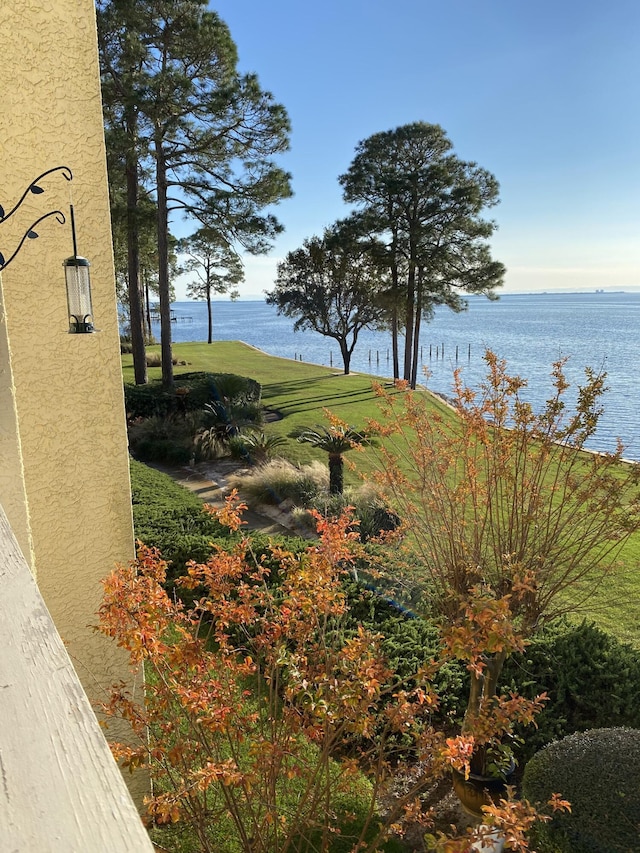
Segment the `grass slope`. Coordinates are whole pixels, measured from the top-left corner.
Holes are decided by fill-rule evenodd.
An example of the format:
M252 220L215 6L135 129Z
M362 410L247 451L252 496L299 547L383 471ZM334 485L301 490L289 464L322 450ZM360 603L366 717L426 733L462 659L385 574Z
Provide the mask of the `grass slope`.
M267 425L268 432L287 437L298 427L327 423L323 410L327 409L351 425L362 426L368 418L377 416L378 412L372 385L375 377L364 374L344 375L335 369L271 356L239 341L222 341L208 345L204 343L183 343L173 345L174 358L187 363L173 367L178 381L181 372L202 371L235 373L255 379L262 385L262 397L264 406L282 418ZM640 597L640 535L635 535L620 554L620 570L607 579L597 600L592 600L584 615L593 618L599 625L619 638L640 648L640 626L637 603ZM316 458L326 463L326 454L290 438L281 453L293 462L304 463ZM132 356L123 355L123 373L125 382L133 382ZM366 457L352 453L345 458L357 463L360 469L366 468ZM346 470L346 482L356 483L358 478L356 473ZM149 368L149 379L160 378L160 368ZM159 347L150 347L149 352L159 351ZM433 406L440 404L432 398Z
M299 426L327 425L325 408L355 427L363 427L366 418L375 416L377 412L372 384L377 377L361 374L351 374L347 376L331 368L271 356L241 342L225 342L173 344L174 358L188 363L174 366L174 373L178 384L180 372L203 371L240 374L256 380L262 385L262 401L267 410L277 414L281 419L268 424L266 428L267 432L286 437ZM326 462L326 454L291 438L281 453L295 463L306 463L314 459ZM124 355L123 360L124 382L133 382L132 355ZM161 368L149 368L149 379L160 378ZM149 347L149 352L159 351L159 347ZM358 479L352 475L351 483Z

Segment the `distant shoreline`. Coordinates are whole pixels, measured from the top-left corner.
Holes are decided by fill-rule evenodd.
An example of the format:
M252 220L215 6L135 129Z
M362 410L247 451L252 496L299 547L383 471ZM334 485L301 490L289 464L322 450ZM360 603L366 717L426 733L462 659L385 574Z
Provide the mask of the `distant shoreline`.
M598 288L586 290L544 290L497 292L498 298L511 297L523 297L581 295L631 295L640 294L640 286L630 286L624 289L618 289ZM234 301L243 303L254 302L265 302L265 298L251 297L241 297ZM462 294L464 299L475 300L486 300L486 296L479 294ZM187 304L200 303L204 300L180 299L170 304ZM212 303L230 303L229 298L219 297L213 297Z

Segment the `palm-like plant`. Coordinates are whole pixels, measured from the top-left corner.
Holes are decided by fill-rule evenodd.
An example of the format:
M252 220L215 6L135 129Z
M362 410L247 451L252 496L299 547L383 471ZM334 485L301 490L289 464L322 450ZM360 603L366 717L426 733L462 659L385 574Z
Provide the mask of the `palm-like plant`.
M270 459L274 450L286 444L286 439L282 436L271 434L267 434L263 431L244 434L240 438L242 448L245 454L247 454L252 463L263 465Z
M342 494L344 489L344 465L343 454L348 451L372 443L372 439L367 433L344 424L332 423L329 427L317 426L313 428L304 427L295 432L295 436L299 442L308 443L314 447L324 451L328 454L329 474L329 494Z

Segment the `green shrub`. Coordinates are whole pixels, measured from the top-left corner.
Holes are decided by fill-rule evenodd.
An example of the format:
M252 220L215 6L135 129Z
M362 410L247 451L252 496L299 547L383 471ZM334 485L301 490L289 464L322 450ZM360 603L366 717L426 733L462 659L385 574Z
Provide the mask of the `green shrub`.
M154 506L163 507L182 508L186 511L202 508L202 504L199 498L187 489L174 481L171 477L153 468L134 460L130 460L130 469L132 502L135 513L136 507L143 509Z
M519 758L521 765L544 745L577 731L608 726L629 726L640 729L640 653L631 646L623 643L591 623L573 624L561 621L546 628L536 636L522 654L512 655L503 669L502 690L515 689L529 698L546 691L549 698L543 710L536 718L537 728L529 727L520 733L525 739Z
M241 405L259 405L261 400L261 385L252 379L231 374L218 374L203 372L194 372L177 375L175 392L168 392L163 389L161 380L153 380L145 385L124 384L126 410L128 419L146 418L156 415L166 415L174 411L196 411L204 408L205 404L213 402L228 401Z
M252 379L232 374L210 374L213 378L213 399L218 400L226 400L238 404L248 405L253 404L260 404L261 400L261 387L259 383ZM197 376L197 374L187 374L190 376Z
M544 804L554 792L571 802L571 813L555 813L551 822L537 825L532 831L532 840L540 853L637 853L640 846L640 730L625 728L603 728L577 733L549 745L531 759L526 767L523 780L523 794L532 802Z
M383 501L366 485L356 489L348 488L339 494L320 494L309 507L315 509L327 517L337 516L348 506L352 507L353 515L358 523L357 528L361 541L365 542L378 537L383 533L396 530L400 523L400 517L382 502Z
M537 728L531 726L519 733L525 742L516 752L521 767L540 747L574 732L606 725L640 727L640 653L590 623L575 625L560 621L540 632L522 654L513 655L504 667L501 691L515 689L530 697L546 690L550 699L537 718ZM165 557L173 562L171 578L183 573L188 559L205 560L211 552L211 542L224 542L228 533L203 509L200 499L165 475L137 462L131 462L135 536L160 549ZM353 619L385 634L385 651L400 674L406 674L433 655L438 632L428 620L414 617L392 599L408 602L407 590L394 591L393 578L404 574L397 552L367 543L365 556L357 563L357 575L376 585L378 592L355 585L349 593ZM284 498L303 500L320 489L316 474L326 487L326 466L316 462L302 477L297 467L278 461L256 469L250 477L235 481L255 499L278 502ZM463 712L467 688L467 673L456 661L442 670L438 686L441 697L441 716L447 720ZM272 582L277 583L277 566L269 555L267 537L255 534L253 547L259 558L271 560ZM303 549L308 543L298 539L295 549ZM294 548L289 538L286 547ZM381 568L383 577L375 577Z
M235 537L203 508L202 500L167 475L137 461L130 460L134 525L136 537L148 545L159 548L164 558L172 563L168 576L170 583L185 572L186 563L190 561L203 562L210 556L213 544L224 546ZM285 547L294 553L301 553L308 545L308 541L295 537L268 536L259 532L253 532L250 536L250 547L257 560L271 569L271 582L277 583L279 566L271 553L271 543Z
M522 767L533 754L549 743L578 731L611 725L640 728L640 653L590 623L575 625L562 621L546 628L534 637L524 653L513 655L506 664L500 689L504 692L515 690L531 698L546 690L549 698L544 709L536 718L536 724L516 731L523 743L514 745L518 763ZM376 590L355 584L350 588L350 618L385 635L384 649L397 672L405 676L437 653L438 631L428 619L415 616L394 599L393 586L380 577L374 580ZM453 662L442 669L435 681L441 700L439 715L442 721L462 718L468 690L468 676L461 662ZM382 549L368 545L372 565L378 566ZM386 553L385 575L393 577L393 556ZM358 567L360 575L371 578L376 573L368 572L364 557Z
M141 385L137 385L125 383L124 387L125 405L128 420L166 415L173 410L175 404L174 395L167 392L162 388L161 382L156 381Z
M184 573L185 564L192 558L203 562L211 554L211 542L224 540L226 529L203 508L202 501L187 489L174 482L170 477L132 459L131 465L132 500L135 535L147 545L159 548L164 558L171 562L170 580Z
M249 464L256 465L263 465L271 459L274 451L287 443L285 437L274 434L267 434L263 430L233 437L229 444L229 449L233 457L245 461Z
M370 500L356 505L356 516L359 521L359 529L361 541L365 542L378 537L382 534L396 530L399 526L401 521L398 515L391 509L379 500Z
M194 447L193 436L196 428L192 417L173 414L165 416L156 415L135 423L131 423L128 430L130 452L138 459L143 461L162 462L170 464L187 464L194 454Z
M203 420L204 426L215 433L219 441L227 443L234 437L238 436L243 429L254 429L261 425L263 420L263 414L261 406L257 403L218 401L205 404L203 411Z
M355 630L359 625L383 635L382 649L391 667L399 678L409 678L422 665L439 656L440 642L440 629L434 624L408 611L398 603L361 584L352 581L345 584L349 608L345 620L345 628ZM451 661L441 667L433 681L440 699L439 707L433 718L445 725L461 718L464 712L468 687L465 665L457 661Z

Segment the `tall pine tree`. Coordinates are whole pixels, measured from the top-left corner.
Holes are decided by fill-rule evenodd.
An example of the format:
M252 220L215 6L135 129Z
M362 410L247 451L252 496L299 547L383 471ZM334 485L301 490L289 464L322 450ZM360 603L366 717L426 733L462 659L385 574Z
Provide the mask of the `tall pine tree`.
M446 304L455 311L467 307L460 293L481 293L495 299L494 289L502 284L504 266L491 258L487 241L495 229L495 223L482 218L481 211L498 203L498 183L489 172L450 153L452 145L439 125L418 122L402 126L392 131L375 134L357 145L356 155L347 173L340 177L345 200L359 205L359 210L351 217L350 226L366 238L375 238L375 257L389 269L392 285L386 296L391 298L389 313L394 345L394 371L399 379L398 332L401 328L405 335L403 378L416 387L420 328L422 317L429 318L435 305Z
M217 233L208 228L201 228L194 234L178 243L178 251L186 256L186 262L183 267L184 272L195 273L188 287L187 293L193 299L206 301L208 322L208 345L213 342L213 324L212 295L228 294L232 300L237 299L239 294L235 286L244 280L243 264L238 254L221 239Z
M132 82L133 89L128 95L137 109L136 149L141 159L150 158L153 165L153 186L158 213L158 276L163 384L167 389L173 386L170 310L169 251L169 226L172 212L178 211L213 229L230 245L235 243L256 254L268 250L272 238L282 230L279 222L266 208L291 194L288 174L279 167L274 159L288 148L289 123L285 109L260 88L256 75L241 75L237 69L237 50L227 27L217 14L207 10L207 0L101 0L99 8L104 22L119 18L138 27L135 36L144 50L141 73Z

